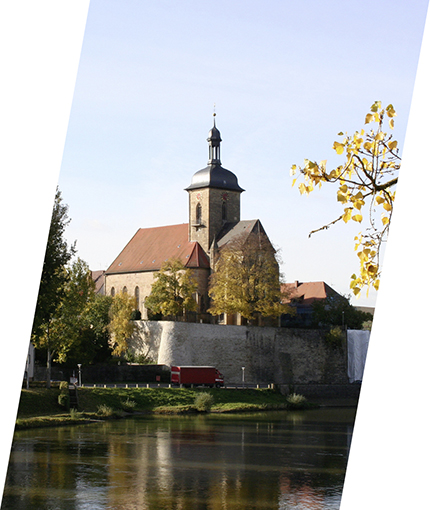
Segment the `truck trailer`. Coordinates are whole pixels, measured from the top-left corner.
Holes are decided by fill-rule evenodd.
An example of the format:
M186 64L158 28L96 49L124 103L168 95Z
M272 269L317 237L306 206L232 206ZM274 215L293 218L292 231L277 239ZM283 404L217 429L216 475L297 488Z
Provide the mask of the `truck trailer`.
M194 385L199 386L219 387L224 386L224 379L222 374L215 367L209 366L171 366L171 383L174 385L180 385L189 386Z

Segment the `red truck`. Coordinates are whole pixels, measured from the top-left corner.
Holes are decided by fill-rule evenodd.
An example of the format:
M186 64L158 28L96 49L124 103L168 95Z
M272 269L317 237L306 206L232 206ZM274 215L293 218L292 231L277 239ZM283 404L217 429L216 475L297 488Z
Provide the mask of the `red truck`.
M171 366L171 383L175 385L181 385L187 386L196 385L200 385L212 387L220 387L224 385L224 379L222 374L215 367L207 366Z

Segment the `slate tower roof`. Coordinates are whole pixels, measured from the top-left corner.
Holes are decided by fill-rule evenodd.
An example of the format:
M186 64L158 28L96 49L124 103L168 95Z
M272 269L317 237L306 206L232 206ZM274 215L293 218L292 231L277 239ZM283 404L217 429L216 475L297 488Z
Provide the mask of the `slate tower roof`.
M214 123L213 127L209 132L207 140L209 144L209 157L208 166L200 170L193 175L191 183L186 189L188 191L203 188L215 188L242 192L244 190L239 186L237 177L234 173L226 169L221 166L220 149L220 145L222 140L220 132L216 126L215 117L214 113Z

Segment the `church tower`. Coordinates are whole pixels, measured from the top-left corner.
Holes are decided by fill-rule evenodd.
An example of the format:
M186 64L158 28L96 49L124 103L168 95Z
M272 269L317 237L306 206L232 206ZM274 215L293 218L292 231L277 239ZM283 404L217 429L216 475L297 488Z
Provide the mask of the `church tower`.
M210 256L210 249L225 224L230 223L236 223L240 221L240 195L244 190L239 186L237 177L230 171L222 167L220 155L221 135L216 126L215 115L213 127L209 132L207 140L209 144L209 157L208 166L193 175L191 184L186 190L189 194L189 240L198 242L205 252Z

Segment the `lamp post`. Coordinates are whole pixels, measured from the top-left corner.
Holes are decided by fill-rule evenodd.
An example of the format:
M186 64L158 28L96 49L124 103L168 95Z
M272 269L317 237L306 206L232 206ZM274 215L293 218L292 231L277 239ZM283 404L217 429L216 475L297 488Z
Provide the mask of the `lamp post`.
M78 377L79 387L81 387L81 370L82 364L78 364L77 367L78 365Z

